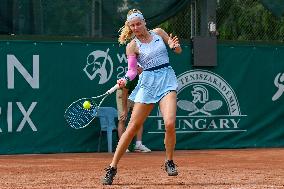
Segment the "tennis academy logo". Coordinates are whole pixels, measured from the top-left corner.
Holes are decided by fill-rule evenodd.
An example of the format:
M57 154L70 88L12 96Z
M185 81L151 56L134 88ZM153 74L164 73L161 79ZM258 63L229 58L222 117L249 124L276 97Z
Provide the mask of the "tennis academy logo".
M113 72L113 62L110 56L109 55L109 47L106 51L98 50L94 51L89 54L87 58L87 62L83 70L89 78L91 80L95 79L96 77L97 75L99 79L98 85L99 84L103 84L107 82L111 77Z
M196 69L191 71L185 72L178 76L178 81L179 85L177 93L177 108L176 131L178 133L207 132L245 132L246 130L242 129L241 126L242 119L245 119L246 115L242 115L236 94L228 83L220 76L212 72L205 70ZM153 130L148 133L159 133L164 132L164 123L158 108L157 116L149 116L157 122L157 127L153 132Z

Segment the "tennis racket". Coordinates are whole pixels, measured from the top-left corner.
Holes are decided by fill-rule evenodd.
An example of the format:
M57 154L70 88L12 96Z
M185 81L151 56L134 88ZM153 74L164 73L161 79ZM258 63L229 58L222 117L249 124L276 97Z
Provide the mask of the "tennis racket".
M108 96L119 88L119 87L118 83L116 85L103 94L95 97L83 98L81 98L75 101L65 110L64 117L67 122L69 126L75 129L79 129L84 128L90 125L90 124L95 118L100 107L103 102L107 97ZM91 103L91 107L89 109L85 109L82 104L86 101L88 101Z

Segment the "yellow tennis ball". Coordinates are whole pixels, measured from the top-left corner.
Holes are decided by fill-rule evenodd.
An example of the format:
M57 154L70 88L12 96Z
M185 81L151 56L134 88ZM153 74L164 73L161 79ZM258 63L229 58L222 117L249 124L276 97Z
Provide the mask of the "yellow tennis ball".
M89 101L85 101L83 104L84 109L90 109L91 107L91 102Z

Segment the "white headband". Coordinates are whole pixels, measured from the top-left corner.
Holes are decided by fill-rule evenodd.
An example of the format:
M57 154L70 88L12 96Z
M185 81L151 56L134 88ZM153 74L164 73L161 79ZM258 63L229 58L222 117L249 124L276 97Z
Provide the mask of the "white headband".
M134 19L135 18L141 18L139 19L144 20L144 18L142 14L140 13L134 12L136 13L133 13L128 16L127 17L127 21L130 21Z

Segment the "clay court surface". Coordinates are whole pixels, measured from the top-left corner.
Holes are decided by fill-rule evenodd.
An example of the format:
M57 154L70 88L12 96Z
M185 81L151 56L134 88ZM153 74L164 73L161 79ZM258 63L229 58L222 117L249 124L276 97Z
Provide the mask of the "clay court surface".
M206 150L176 151L175 158L180 174L176 177L168 177L161 167L164 160L164 152L154 152L146 154L136 153L129 153L124 156L119 165L118 173L112 186L102 186L100 183L101 178L104 173L103 169L111 162L112 154L104 153L49 154L39 155L4 155L0 156L0 188L35 188L39 189L44 188L133 188L153 188L157 189L172 188L186 188L231 189L255 189L278 188L284 188L284 149L245 149L241 150Z

